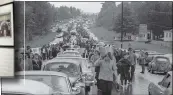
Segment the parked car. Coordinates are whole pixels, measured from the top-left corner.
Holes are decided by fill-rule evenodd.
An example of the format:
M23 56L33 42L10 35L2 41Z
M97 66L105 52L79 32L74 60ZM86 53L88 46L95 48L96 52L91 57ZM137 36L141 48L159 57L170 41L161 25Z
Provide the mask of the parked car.
M2 86L1 91L2 89L1 95L55 95L57 94L53 94L53 92L52 88L45 84L44 83L32 80L24 79L2 79L2 84L1 88Z
M148 53L148 56L146 60L146 65L147 67L148 63L152 61L154 57L154 56L161 55L161 56L165 54L161 53L159 53L155 51L144 51Z
M172 72L170 72L172 71L168 72L160 82L156 83L153 82L149 84L148 89L148 91L149 95L173 95L172 90Z
M164 56L158 55L156 57L155 55L153 59L148 65L148 71L154 73L156 72L161 73L165 73L165 74L171 70L171 64L168 58Z
M16 78L19 79L24 79L24 78L26 79L38 81L43 83L47 85L53 89L54 94L67 95L78 95L83 92L81 91L80 87L76 87L76 85L74 85L72 88L72 86L67 75L63 73L59 72L47 71L21 71L16 73ZM80 84L76 82L75 84L76 84Z
M89 67L91 66L88 60L84 58L83 58L80 56L76 56L70 55L72 56L59 56L55 58L54 59L47 62L45 64L43 67L43 70L54 71L62 72L66 73L69 77L71 83L74 84L75 82L75 81L79 80L84 83L85 83L85 89L88 89L84 91L86 91L86 92L90 91L90 87L95 84L94 75L92 72L92 69Z

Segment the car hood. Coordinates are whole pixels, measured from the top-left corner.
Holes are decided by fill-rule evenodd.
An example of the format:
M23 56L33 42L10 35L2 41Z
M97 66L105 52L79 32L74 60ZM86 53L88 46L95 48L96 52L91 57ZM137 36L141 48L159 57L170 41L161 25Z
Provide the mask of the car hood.
M157 84L158 83L150 83L149 87L151 87L153 90L153 88L158 90L157 91L163 92L167 89L166 88L162 86Z

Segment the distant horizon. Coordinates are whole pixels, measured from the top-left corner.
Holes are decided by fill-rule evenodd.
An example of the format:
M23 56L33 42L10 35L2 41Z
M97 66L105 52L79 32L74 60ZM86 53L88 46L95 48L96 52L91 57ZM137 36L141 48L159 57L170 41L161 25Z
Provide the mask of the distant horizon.
M56 7L65 6L70 7L74 7L80 9L82 12L91 14L94 13L99 13L102 7L102 4L100 4L105 2L48 2L51 4L55 6ZM122 2L115 2L116 4L116 6L120 4Z

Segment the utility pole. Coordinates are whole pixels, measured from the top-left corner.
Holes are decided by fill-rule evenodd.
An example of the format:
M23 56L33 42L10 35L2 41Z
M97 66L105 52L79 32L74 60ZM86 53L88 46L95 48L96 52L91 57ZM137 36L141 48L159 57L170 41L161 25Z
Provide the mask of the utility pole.
M123 0L122 2L122 19L121 32L121 48L123 48Z

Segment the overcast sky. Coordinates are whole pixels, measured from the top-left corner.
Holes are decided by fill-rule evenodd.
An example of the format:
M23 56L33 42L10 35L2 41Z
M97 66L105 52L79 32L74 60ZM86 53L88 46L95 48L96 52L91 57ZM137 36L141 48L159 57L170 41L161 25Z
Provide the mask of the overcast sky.
M96 13L100 12L100 10L102 6L102 4L100 4L104 2L50 2L51 4L55 5L55 7L65 6L70 7L70 6L75 7L80 9L84 12L91 13ZM120 2L116 2L116 5L120 4Z

